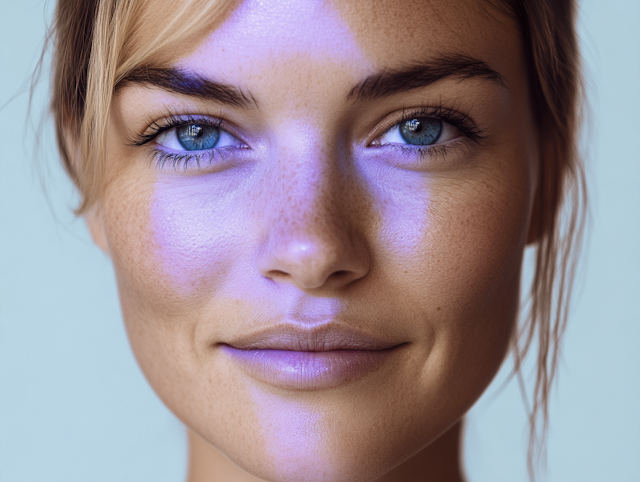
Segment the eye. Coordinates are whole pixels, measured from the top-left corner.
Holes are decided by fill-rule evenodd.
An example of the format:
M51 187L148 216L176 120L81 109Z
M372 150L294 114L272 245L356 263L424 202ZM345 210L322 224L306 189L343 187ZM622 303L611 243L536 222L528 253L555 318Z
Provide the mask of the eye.
M163 147L176 151L201 151L227 147L242 147L243 143L219 127L199 122L194 122L170 128L156 137L156 143Z
M381 145L387 145L391 144L400 145L429 146L439 142L445 142L459 136L459 131L455 127L438 118L432 117L413 117L415 118L406 119L395 125L382 136L376 144Z

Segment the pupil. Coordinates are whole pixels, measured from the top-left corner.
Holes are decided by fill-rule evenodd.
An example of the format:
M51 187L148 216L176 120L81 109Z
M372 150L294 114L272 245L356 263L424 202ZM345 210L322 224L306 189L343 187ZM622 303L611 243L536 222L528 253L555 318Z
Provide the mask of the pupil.
M430 145L436 142L442 134L442 122L440 119L427 117L418 117L404 122L400 128L400 135L408 144L417 145Z
M218 142L220 135L220 129L214 126L197 124L190 124L176 129L176 133L180 144L183 148L189 151L205 150L214 148Z
M196 124L188 126L187 131L187 135L192 137L196 137L197 138L202 136L203 130L201 126Z
M407 120L406 127L407 129L416 133L419 133L422 129L422 125L418 119L413 119L408 121Z

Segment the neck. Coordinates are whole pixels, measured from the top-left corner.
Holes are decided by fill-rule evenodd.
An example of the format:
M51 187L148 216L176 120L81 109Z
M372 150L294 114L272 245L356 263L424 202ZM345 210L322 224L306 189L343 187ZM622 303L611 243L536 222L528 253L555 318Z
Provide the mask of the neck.
M434 442L380 478L375 482L415 482L429 480L441 482L463 482L460 458L462 422L458 422ZM189 444L189 466L187 482L265 482L249 474L238 467L220 452L189 430L188 436Z

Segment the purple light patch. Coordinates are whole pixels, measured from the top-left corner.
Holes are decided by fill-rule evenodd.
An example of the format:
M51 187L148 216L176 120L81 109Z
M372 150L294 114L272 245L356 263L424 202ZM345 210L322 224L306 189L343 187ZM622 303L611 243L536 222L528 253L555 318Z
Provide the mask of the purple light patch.
M242 236L233 231L239 228L238 221L241 211L228 208L228 190L219 190L221 181L212 180L213 175L191 176L182 176L172 173L165 175L161 174L155 184L151 204L151 222L158 260L173 289L184 295L186 295L206 286L209 295L216 291L220 286L232 264L233 257L231 253L242 244Z
M242 3L225 23L208 40L220 46L225 46L225 50L229 55L253 57L270 57L283 54L313 54L320 57L327 56L341 60L362 60L363 55L350 29L326 1L316 0L308 0L301 2L297 0L284 0L276 2L265 2L253 0L247 0ZM243 42L237 42L237 38L242 38Z
M257 411L256 415L265 445L264 449L267 458L271 460L275 472L286 475L288 480L302 480L309 477L310 472L329 475L331 471L331 465L325 453L321 428L322 418L321 414L309 409L304 403L285 399L283 397L252 387L251 394Z

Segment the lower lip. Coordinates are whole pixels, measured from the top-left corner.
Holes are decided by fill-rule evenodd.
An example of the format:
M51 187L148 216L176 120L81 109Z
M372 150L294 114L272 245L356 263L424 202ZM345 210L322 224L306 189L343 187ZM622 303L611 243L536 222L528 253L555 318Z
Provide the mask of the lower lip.
M255 379L280 388L295 390L314 390L335 387L354 380L378 369L385 363L395 351L396 347L383 350L337 350L316 352L261 349L238 349L224 344L221 349L237 362L246 373Z

